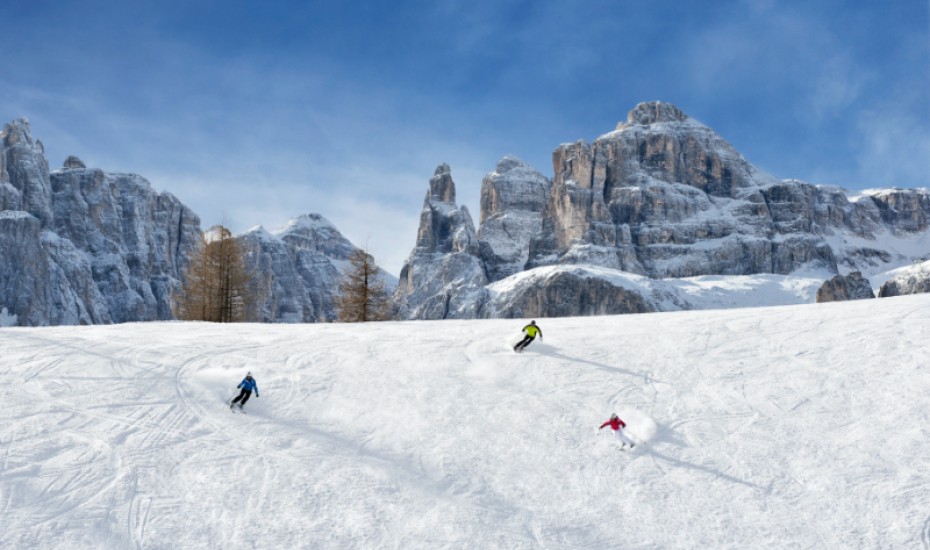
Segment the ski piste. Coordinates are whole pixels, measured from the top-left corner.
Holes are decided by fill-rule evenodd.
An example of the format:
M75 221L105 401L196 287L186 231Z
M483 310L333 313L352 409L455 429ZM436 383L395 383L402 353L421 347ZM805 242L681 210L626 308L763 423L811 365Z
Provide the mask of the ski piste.
M814 548L929 548L927 534L930 440L915 427L927 426L926 328L930 325L930 294L879 299L740 310L552 319L549 338L526 358L508 364L507 320L335 325L157 323L0 329L8 391L4 393L0 486L5 548L110 547L145 548L167 539L186 549L279 546L392 547L417 539L423 546L621 548L636 545L670 549L691 546L743 548L780 546ZM227 404L246 368L256 368L265 397L254 399L259 421L231 419L208 403ZM626 454L604 428L596 439L593 431L614 411L646 441ZM864 444L883 433L881 449ZM653 339L675 345L636 345ZM832 513L818 514L828 500Z

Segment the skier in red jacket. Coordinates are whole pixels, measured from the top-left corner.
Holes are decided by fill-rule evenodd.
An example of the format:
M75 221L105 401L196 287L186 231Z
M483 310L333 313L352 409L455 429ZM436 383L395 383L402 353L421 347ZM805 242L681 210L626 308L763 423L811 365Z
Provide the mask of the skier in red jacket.
M599 428L599 430L609 425L617 438L622 444L621 448L625 448L628 444L631 449L635 447L635 443L623 432L623 428L625 428L626 424L623 420L619 418L617 414L612 414L609 420L602 424Z

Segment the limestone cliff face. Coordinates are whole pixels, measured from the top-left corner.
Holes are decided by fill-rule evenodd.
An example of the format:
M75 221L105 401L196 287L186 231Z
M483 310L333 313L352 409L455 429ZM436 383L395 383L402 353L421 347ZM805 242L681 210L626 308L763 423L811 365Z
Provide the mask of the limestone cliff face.
M32 138L27 120L21 119L4 126L0 156L0 240L0 277L10 284L0 286L0 307L6 307L22 325L83 324L171 319L171 294L177 287L189 254L199 245L199 218L169 193L156 193L145 179L135 174L113 174L86 168L80 160L70 156L64 168L50 173L41 143Z
M53 267L48 251L42 245L41 220L21 210L0 210L0 286L0 306L16 317L19 325L39 325L52 323L58 309L61 315L90 323L91 319L86 310L76 306L80 303L68 287L64 292L54 293L51 287ZM52 307L57 298L62 307L56 308Z
M481 190L481 214L478 238L483 247L481 256L487 267L488 279L493 282L527 269L531 243L542 239L543 217L551 185L548 179L519 159L508 155L499 162L494 172L484 177Z
M87 254L91 264L91 273L109 313L108 322L173 319L169 297L176 287L188 258L199 245L199 218L171 194L155 192L147 180L135 174L107 173L97 169L81 168L79 164L72 163L73 168L64 168L51 173L53 232Z

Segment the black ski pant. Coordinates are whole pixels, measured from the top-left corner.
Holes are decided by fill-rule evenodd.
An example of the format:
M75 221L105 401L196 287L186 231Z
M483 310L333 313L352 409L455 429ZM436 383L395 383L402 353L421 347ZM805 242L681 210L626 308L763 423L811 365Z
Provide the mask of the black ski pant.
M535 338L535 337L527 335L513 348L516 350L522 349L528 346Z
M251 395L251 390L242 389L240 394L231 402L231 406L235 404L241 400L240 408L248 401Z

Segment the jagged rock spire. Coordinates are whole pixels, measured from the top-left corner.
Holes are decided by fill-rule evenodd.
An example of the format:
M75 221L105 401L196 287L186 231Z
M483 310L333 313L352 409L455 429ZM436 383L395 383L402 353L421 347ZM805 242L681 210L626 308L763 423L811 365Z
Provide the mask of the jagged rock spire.
M8 182L21 196L21 208L41 220L44 229L52 222L51 201L51 192L48 163L44 155L44 147L41 142L32 138L28 119L20 118L5 124L0 136L0 182Z
M436 169L433 176L430 180L429 193L426 201L436 201L450 203L454 204L456 199L455 190L455 186L452 178L450 166L446 163L442 163Z
M476 295L487 294L483 287L488 283L484 265L479 256L479 243L472 219L466 206L455 206L455 187L449 165L444 163L437 167L429 183L429 189L422 209L416 245L402 268L394 298L397 315L401 318L436 319L455 318L474 318L482 301L474 299Z

